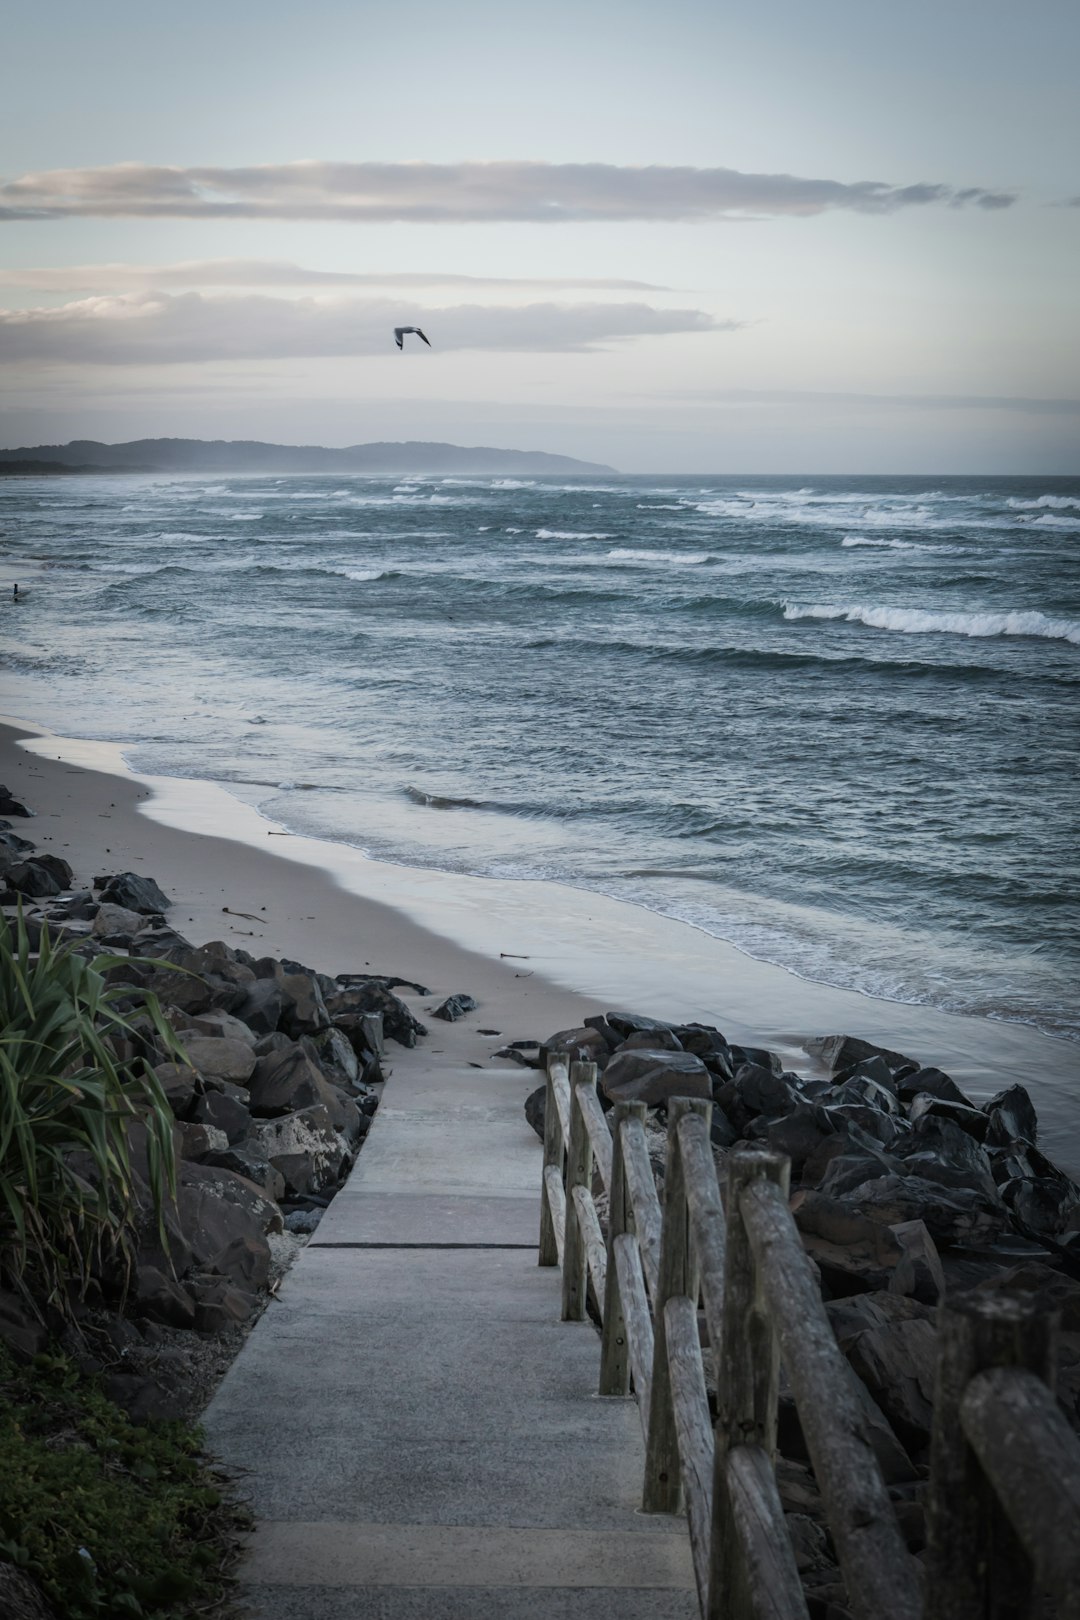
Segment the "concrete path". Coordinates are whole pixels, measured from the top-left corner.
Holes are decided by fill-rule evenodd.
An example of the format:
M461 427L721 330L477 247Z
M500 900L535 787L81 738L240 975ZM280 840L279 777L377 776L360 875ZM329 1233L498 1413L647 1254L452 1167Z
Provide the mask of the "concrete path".
M258 1525L245 1571L244 1598L263 1620L615 1620L694 1620L697 1614L686 1523L638 1513L643 1445L635 1404L595 1396L600 1346L593 1326L559 1322L559 1272L537 1267L541 1146L523 1119L522 1104L536 1077L518 1067L479 1070L415 1065L392 1076L353 1174L233 1366L205 1416L210 1446L227 1464L244 1468Z

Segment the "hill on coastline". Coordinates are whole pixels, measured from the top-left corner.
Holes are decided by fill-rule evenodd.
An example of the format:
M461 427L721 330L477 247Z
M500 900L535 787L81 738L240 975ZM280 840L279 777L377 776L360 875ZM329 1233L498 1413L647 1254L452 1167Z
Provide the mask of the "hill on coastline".
M381 476L436 474L532 474L579 475L612 474L613 467L544 452L458 446L446 443L415 441L360 444L342 448L270 444L261 442L160 438L109 444L89 440L0 450L0 471L45 473L64 470L125 472L292 473L353 473Z

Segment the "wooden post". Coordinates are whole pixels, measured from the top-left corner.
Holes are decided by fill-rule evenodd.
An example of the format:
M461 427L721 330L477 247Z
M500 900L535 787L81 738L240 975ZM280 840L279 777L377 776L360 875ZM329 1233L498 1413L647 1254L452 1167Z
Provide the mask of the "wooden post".
M587 1269L586 1250L574 1194L575 1188L582 1187L591 1195L593 1160L591 1141L578 1094L579 1085L596 1091L597 1067L594 1063L575 1061L570 1066L570 1136L567 1157L565 1233L562 1286L562 1320L567 1321L583 1321L586 1315Z
M619 1104L612 1109L613 1145L608 1217L606 1286L603 1313L603 1332L599 1394L607 1396L627 1396L630 1386L630 1366L627 1334L614 1255L615 1239L624 1233L633 1230L633 1218L624 1176L621 1133L621 1123L635 1112L644 1119L645 1104Z
M562 1177L564 1147L562 1131L549 1061L546 1075L543 1162L541 1197L541 1215L538 1262L540 1266L558 1266L558 1251L554 1220L547 1188L546 1170L553 1165Z
M746 1613L742 1560L728 1483L728 1453L739 1444L760 1447L771 1461L775 1452L779 1386L779 1344L765 1308L756 1265L739 1207L742 1190L760 1178L776 1183L786 1199L790 1180L790 1162L784 1155L762 1150L738 1150L728 1158L728 1185L725 1292L720 1346L714 1346L719 1413L715 1431L712 1550L708 1620L731 1620Z
M1017 1295L969 1293L941 1306L938 1313L938 1354L927 1512L927 1579L926 1620L1018 1620L1029 1612L1033 1567L964 1433L960 1411L966 1388L977 1374L993 1367L1025 1368L1053 1387L1056 1315Z
M653 1302L654 1352L645 1474L642 1507L646 1513L677 1513L680 1507L681 1485L678 1443L672 1397L664 1307L672 1296L686 1296L697 1307L698 1281L693 1257L678 1125L685 1113L703 1114L708 1129L712 1104L701 1099L671 1098L668 1104L668 1136L664 1190L665 1194L657 1295Z

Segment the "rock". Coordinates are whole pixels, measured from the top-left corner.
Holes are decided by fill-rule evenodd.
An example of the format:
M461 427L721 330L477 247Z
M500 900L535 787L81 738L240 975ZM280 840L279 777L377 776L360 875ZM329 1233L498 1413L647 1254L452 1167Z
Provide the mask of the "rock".
M1067 1276L1045 1264L1029 1259L1013 1266L991 1279L977 1285L976 1293L1001 1292L1013 1295L1022 1294L1045 1309L1061 1312L1061 1329L1067 1333L1080 1333L1080 1280Z
M1075 1188L1064 1180L1034 1180L1010 1180L1000 1190L1002 1199L1011 1212L1015 1224L1026 1234L1051 1239L1056 1238L1066 1231L1070 1216L1080 1207L1080 1199Z
M786 1514L785 1522L790 1539L797 1569L802 1574L823 1569L835 1570L836 1566L829 1553L829 1546L825 1530L811 1518L798 1514Z
M1035 1144L1037 1137L1037 1115L1029 1094L1023 1085L1017 1083L997 1094L983 1105L983 1112L988 1118L988 1129L992 1134L993 1145L1019 1139Z
M623 1038L620 1034L608 1021L605 1015L595 1014L586 1017L583 1021L583 1026L596 1030L604 1039L610 1050L614 1050L621 1042ZM523 1045L534 1046L540 1044L535 1042L526 1043L512 1042L511 1045L519 1047Z
M319 985L314 975L298 972L282 976L278 983L282 998L279 1028L296 1040L305 1035L314 1035L329 1027L331 1020Z
M637 1049L614 1055L604 1072L601 1083L603 1091L612 1102L642 1101L651 1106L666 1102L673 1097L695 1097L710 1099L712 1095L712 1077L701 1059L690 1053L651 1049Z
M235 1144L244 1140L249 1136L252 1128L250 1108L240 1098L217 1091L209 1091L197 1098L190 1112L190 1120L210 1127L224 1134L227 1144Z
M8 788L0 785L0 815L5 816L29 817L34 814L19 801L15 799Z
M201 1333L211 1335L228 1331L246 1322L258 1308L258 1295L229 1282L215 1281L199 1287L194 1312L194 1328Z
M381 1060L384 1054L381 1014L338 1014L334 1020L333 1029L335 1033L340 1033L348 1043L357 1060L359 1082L370 1085L379 1082L383 1077Z
M213 1009L204 1014L193 1016L184 1028L187 1032L207 1037L240 1041L254 1047L257 1037L248 1025L235 1015L220 1009ZM179 1032L183 1037L184 1029Z
M205 1123L185 1121L178 1126L180 1138L179 1145L180 1157L186 1160L198 1161L228 1148L228 1138L225 1132Z
M890 1115L899 1114L900 1104L893 1089L866 1075L856 1074L833 1088L831 1100L841 1106L871 1108Z
M195 1309L191 1296L174 1277L157 1267L149 1264L138 1264L134 1270L131 1287L131 1298L136 1315L179 1328L190 1328L194 1325Z
M927 1116L949 1120L981 1143L986 1139L991 1122L987 1115L979 1109L962 1104L937 1098L927 1093L920 1093L910 1102L907 1115L913 1124Z
M300 1235L309 1235L314 1233L321 1221L324 1211L317 1209L292 1210L285 1218L285 1230Z
M302 1197L338 1183L349 1163L349 1153L344 1141L333 1128L328 1110L321 1104L294 1113L256 1122L256 1136L272 1164L283 1175L287 1195Z
M910 1451L919 1452L929 1444L936 1363L936 1337L929 1308L914 1300L880 1292L829 1304L826 1308L839 1343L854 1370L902 1442Z
M784 1071L783 1062L779 1055L766 1049L732 1044L729 1049L731 1056L731 1066L736 1075L742 1064L751 1064L768 1070L778 1075Z
M561 1055L569 1062L576 1061L595 1062L600 1070L604 1070L612 1057L604 1036L596 1029L584 1025L560 1031L548 1038L540 1047L540 1067L545 1070L548 1056Z
M254 1073L258 1061L251 1044L234 1038L184 1034L183 1043L190 1063L203 1075L242 1084L247 1082Z
M945 1299L946 1285L940 1257L928 1229L921 1219L894 1224L888 1230L899 1245L900 1255L888 1283L889 1292L911 1297L926 1305L933 1306Z
M268 1201L278 1202L285 1197L285 1182L281 1174L269 1161L263 1143L252 1135L238 1143L209 1156L205 1162L230 1171L248 1181L259 1190Z
M542 1085L528 1095L525 1100L524 1107L525 1116L528 1123L543 1142L545 1131L546 1101L546 1085Z
M144 917L139 913L111 903L100 903L92 924L91 932L94 937L110 943L126 943L143 927Z
M896 1080L897 1094L902 1102L910 1102L917 1096L924 1093L944 1101L969 1106L974 1106L952 1079L941 1070L934 1068L915 1068L912 1072Z
M337 1128L344 1128L346 1121L354 1123L342 1106L348 1100L335 1090L312 1057L297 1043L287 1048L274 1051L259 1059L249 1085L250 1108L254 1115L268 1117L290 1114L315 1105L322 1105L328 1108Z
M897 1093L892 1069L881 1055L873 1055L860 1060L851 1067L849 1071L834 1073L834 1084L842 1084L859 1079L871 1081L884 1088L896 1099Z
M836 1135L836 1127L826 1109L817 1106L800 1104L784 1117L768 1123L765 1139L773 1150L786 1154L790 1158L792 1179L797 1180L801 1177L806 1161L828 1137Z
M186 1115L201 1088L199 1076L192 1067L169 1061L156 1065L153 1071L175 1115L179 1118Z
M45 1327L31 1311L25 1301L9 1290L0 1289L0 1339L19 1361L28 1361L45 1349L48 1339L48 1333Z
M998 1194L987 1152L966 1132L950 1120L925 1115L917 1121L907 1142L897 1148L897 1153L902 1156L904 1173L941 1183L948 1187L967 1186L977 1189L993 1204L997 1202Z
M476 1009L478 1004L472 996L462 991L448 996L436 1007L432 1009L431 1016L447 1022L457 1021L468 1012Z
M337 1027L332 1026L314 1038L314 1045L320 1064L332 1071L337 1083L345 1087L354 1086L360 1082L360 1062L346 1033Z
M257 1037L276 1031L284 1003L284 998L278 981L273 978L258 978L245 987L244 994L233 1009L234 1016L246 1026Z
M789 1113L801 1101L799 1091L786 1077L769 1067L752 1062L744 1062L735 1070L734 1085L743 1109L752 1117L763 1115L771 1118Z
M853 1188L849 1195L869 1218L890 1227L916 1218L923 1220L936 1244L979 1244L991 1241L1001 1232L1007 1217L1003 1207L994 1208L982 1192L968 1186L950 1186L909 1175L886 1173Z
M47 898L57 895L71 885L71 868L55 857L35 855L9 865L3 873L3 883L8 893L34 898Z
M385 1034L405 1047L414 1047L418 1037L427 1035L427 1030L414 1016L408 1006L385 985L376 979L349 984L326 1002L327 1009L335 1022L340 1014L378 1013L382 1015Z
M245 1287L264 1288L269 1276L269 1249L265 1233L282 1229L281 1211L254 1185L231 1171L215 1166L185 1162L179 1166L178 1210L181 1226L196 1269L218 1272Z
M682 1044L673 1030L662 1028L656 1029L634 1031L617 1045L615 1051L648 1050L683 1051Z
M715 1075L725 1081L731 1080L735 1074L730 1046L720 1031L714 1027L697 1024L678 1026L674 1032L684 1050L691 1052L700 1057Z
M806 1052L834 1072L856 1065L865 1059L877 1056L882 1057L892 1071L911 1064L911 1060L903 1055L858 1038L845 1035L832 1035L812 1038L802 1043Z
M634 1032L656 1030L670 1030L673 1026L667 1022L632 1013L617 1011L609 1011L606 1018L607 1023L616 1033L620 1040L624 1040Z
M153 879L130 872L125 872L110 877L95 879L95 887L101 891L100 898L103 903L111 903L137 913L148 914L164 913L172 903Z

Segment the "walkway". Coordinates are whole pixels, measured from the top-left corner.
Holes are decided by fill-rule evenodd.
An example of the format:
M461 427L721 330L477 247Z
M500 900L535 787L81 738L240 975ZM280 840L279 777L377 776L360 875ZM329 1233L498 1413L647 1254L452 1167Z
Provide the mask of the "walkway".
M205 1418L211 1448L228 1464L245 1468L258 1526L245 1572L244 1599L266 1620L609 1620L691 1620L697 1613L685 1523L637 1513L642 1467L642 1433L634 1403L595 1397L599 1345L592 1325L559 1322L559 1273L536 1266L541 1146L523 1119L522 1101L536 1080L523 1069L417 1068L393 1076L356 1169L227 1376Z

